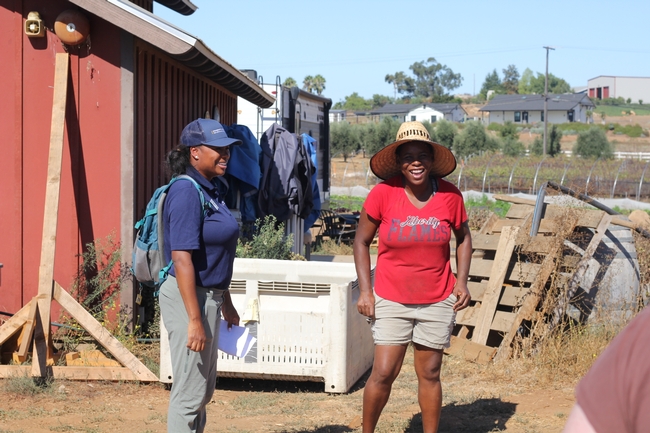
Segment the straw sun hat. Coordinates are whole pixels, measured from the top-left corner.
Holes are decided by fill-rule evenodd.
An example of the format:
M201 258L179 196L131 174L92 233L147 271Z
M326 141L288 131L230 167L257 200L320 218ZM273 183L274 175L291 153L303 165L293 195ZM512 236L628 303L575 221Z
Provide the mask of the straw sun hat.
M398 162L396 152L398 147L405 143L415 141L426 143L432 146L433 153L433 161L430 175L436 177L444 177L453 172L456 167L456 159L449 149L431 140L430 136L427 130L420 122L415 121L403 122L399 129L396 137L396 141L388 145L375 154L370 161L370 167L373 173L379 178L385 180L397 175L401 173L401 166Z

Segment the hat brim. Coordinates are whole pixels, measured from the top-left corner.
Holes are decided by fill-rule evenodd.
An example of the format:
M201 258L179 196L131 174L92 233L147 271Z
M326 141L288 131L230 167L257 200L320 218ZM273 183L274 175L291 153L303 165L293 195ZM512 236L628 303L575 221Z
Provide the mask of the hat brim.
M455 169L457 165L456 159L450 149L435 142L427 140L402 139L392 143L383 148L372 157L370 161L370 167L372 172L380 179L385 180L395 176L401 173L401 168L396 159L396 150L401 145L410 142L420 142L425 143L431 146L433 150L433 163L431 169L430 175L436 177L444 177L452 173Z
M228 137L230 138L222 138L218 139L208 142L203 142L202 144L207 146L214 147L225 147L233 145L241 145L242 141L238 139L232 138Z

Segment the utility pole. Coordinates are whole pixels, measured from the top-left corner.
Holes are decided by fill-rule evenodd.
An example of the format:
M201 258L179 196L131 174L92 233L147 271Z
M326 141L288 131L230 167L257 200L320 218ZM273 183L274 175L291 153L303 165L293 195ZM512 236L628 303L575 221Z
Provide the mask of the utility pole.
M544 125L543 148L543 155L546 156L547 152L547 131L548 115L547 111L548 93L548 68L549 50L555 50L555 48L547 46L542 47L546 50L546 69L545 78L544 101Z

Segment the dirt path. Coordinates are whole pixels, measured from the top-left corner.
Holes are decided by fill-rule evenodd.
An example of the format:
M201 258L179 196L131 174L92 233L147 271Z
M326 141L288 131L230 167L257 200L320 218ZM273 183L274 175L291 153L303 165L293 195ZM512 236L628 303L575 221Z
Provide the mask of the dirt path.
M166 410L169 392L159 384L145 385L126 383L56 381L46 392L31 396L12 391L25 385L24 379L0 380L0 433L40 433L63 432L106 433L126 432L141 433L166 432ZM483 367L447 356L443 368L444 401L440 432L485 433L495 431L505 431L513 433L548 433L561 431L573 403L573 384L531 382L519 369L510 370L508 364ZM347 395L331 395L324 393L322 383L283 382L235 379L221 379L208 410L208 432L301 432L336 433L360 431L361 402L365 377ZM421 421L416 396L416 382L410 352L378 427L377 432L421 432Z

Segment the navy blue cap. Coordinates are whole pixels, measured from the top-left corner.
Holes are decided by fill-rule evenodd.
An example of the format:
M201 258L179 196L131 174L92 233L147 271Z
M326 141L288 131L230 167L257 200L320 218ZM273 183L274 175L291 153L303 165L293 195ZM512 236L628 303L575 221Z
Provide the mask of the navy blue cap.
M204 145L215 147L225 147L231 145L241 145L241 140L228 137L227 133L222 124L214 120L199 118L188 124L182 131L180 139L181 144L190 147Z

